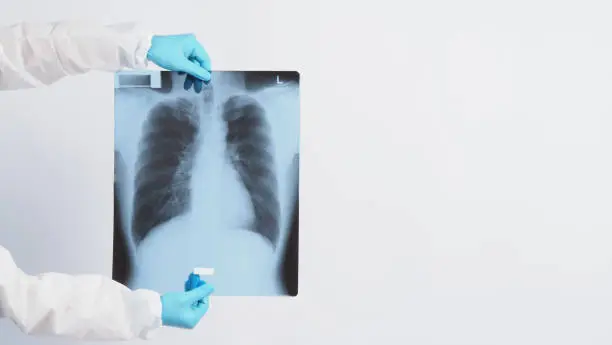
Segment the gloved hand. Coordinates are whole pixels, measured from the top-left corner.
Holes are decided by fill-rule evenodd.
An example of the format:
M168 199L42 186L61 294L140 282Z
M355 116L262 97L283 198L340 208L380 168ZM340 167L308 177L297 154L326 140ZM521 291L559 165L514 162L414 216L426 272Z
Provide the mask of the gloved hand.
M206 282L202 280L201 279L199 275L192 273L191 273L188 278L188 279L185 283L185 291L190 291L199 287L206 284ZM208 304L208 297L205 297L207 298L198 301L197 304ZM207 308L209 307L208 305Z
M185 35L153 36L151 43L151 47L148 52L147 57L152 62L161 67L171 71L183 72L189 74L192 78L186 78L185 85L185 89L189 89L193 83L195 91L199 93L202 89L202 82L209 83L211 79L211 63L210 58L205 50L193 34L183 34Z
M195 327L206 313L209 307L208 303L199 303L208 297L214 290L210 284L205 284L188 292L173 292L162 295L161 299L162 305L162 321L163 325L173 327L191 329Z

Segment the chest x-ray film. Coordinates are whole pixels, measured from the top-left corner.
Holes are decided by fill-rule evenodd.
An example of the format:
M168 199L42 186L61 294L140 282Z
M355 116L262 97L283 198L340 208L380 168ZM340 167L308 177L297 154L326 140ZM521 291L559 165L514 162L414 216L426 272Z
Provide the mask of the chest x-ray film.
M298 291L298 229L299 139L299 76L297 72L212 72L212 82L197 94L192 87L185 91L186 76L174 72L148 71L117 72L115 80L115 218L113 278L133 289L144 288L160 292L181 291L190 272L197 268L213 269L215 274L202 278L215 286L215 296L266 296L283 295L296 296Z

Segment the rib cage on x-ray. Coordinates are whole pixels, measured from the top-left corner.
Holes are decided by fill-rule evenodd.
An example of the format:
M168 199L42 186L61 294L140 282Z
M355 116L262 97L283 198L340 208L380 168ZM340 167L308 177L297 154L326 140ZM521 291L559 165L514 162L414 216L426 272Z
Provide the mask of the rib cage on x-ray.
M193 103L184 99L173 101L165 101L155 106L150 112L143 131L136 180L132 225L133 238L137 244L154 228L189 210L191 189L190 183L194 157L197 149L198 121L197 109ZM249 229L263 236L275 247L279 236L280 208L274 158L271 152L273 145L270 135L270 127L265 116L265 111L252 97L242 95L230 97L223 105L223 118L227 124L227 133L226 140L228 157L238 173L251 199L255 220Z
M116 92L115 136L116 164L116 221L113 278L131 288L149 288L163 293L179 287L184 274L195 267L214 267L216 272L210 281L217 286L219 295L297 295L298 237L298 180L299 134L298 75L293 72L213 72L214 81L199 94L183 89L184 78L175 73L162 72L162 89L148 88L119 88Z
M275 247L279 236L280 208L278 197L278 184L275 172L276 170L274 158L272 153L273 143L270 134L270 127L265 116L265 110L256 100L248 96L243 95L230 97L223 106L223 117L227 124L227 131L226 140L228 157L238 173L250 197L255 217L254 222L251 229L265 237Z
M135 180L135 191L132 224L132 233L134 240L137 244L141 241L156 227L189 210L191 192L190 183L194 157L197 146L197 140L199 125L199 117L195 104L185 99L180 98L174 101L165 101L152 108L143 129L143 136L140 143L140 151L138 159L138 168Z

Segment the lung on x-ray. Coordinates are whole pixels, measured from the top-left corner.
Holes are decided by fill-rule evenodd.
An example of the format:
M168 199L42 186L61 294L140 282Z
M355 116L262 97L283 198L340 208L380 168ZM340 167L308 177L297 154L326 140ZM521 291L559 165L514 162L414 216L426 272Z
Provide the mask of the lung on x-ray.
M113 279L133 289L144 288L160 292L181 291L189 273L195 268L213 268L215 274L203 278L215 286L215 295L243 296L298 295L299 181L299 135L300 131L299 76L297 72L253 72L214 71L212 81L198 93L193 89L191 77L168 71L121 71L115 76L115 213Z

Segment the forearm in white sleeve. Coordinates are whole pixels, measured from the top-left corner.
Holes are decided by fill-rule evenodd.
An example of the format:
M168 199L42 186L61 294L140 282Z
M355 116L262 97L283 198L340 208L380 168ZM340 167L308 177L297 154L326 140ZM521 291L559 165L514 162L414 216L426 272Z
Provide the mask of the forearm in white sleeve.
M71 276L66 274L48 273L36 276L28 275L18 268L8 250L0 245L0 318L5 317L11 319L24 333L32 335L52 335L87 340L129 340L137 338L147 339L151 337L153 331L161 327L161 302L159 293L148 290L132 290L104 276L92 275Z
M141 30L136 23L119 24L106 26L93 24L88 22L66 21L51 23L22 23L0 28L0 90L10 90L36 87L51 84L66 76L80 74L95 70L114 72L126 68L139 69L147 67L147 54L151 44L152 35L148 32Z

